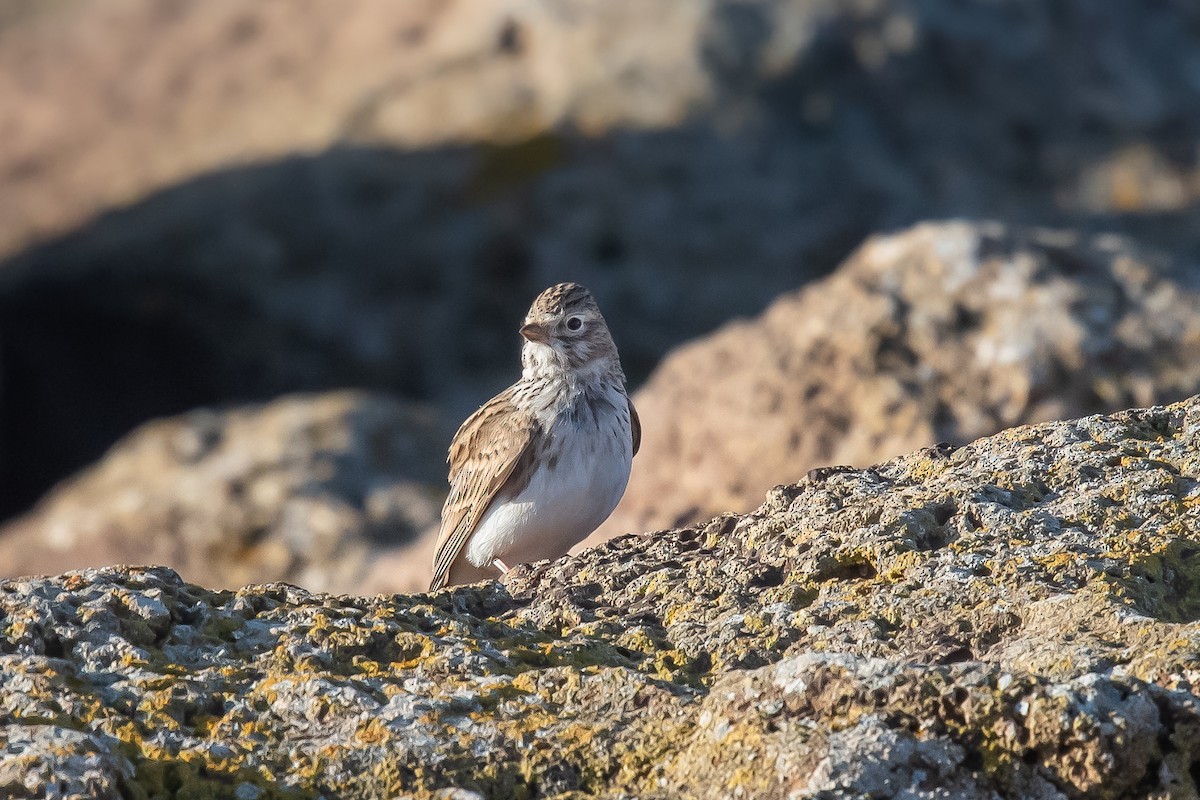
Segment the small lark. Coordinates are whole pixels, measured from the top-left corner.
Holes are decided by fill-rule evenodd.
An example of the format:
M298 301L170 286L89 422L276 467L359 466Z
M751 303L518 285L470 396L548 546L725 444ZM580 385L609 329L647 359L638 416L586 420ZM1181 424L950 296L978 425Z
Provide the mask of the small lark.
M520 330L523 339L521 379L477 410L457 431L449 451L450 492L443 508L440 532L434 559L431 589L481 580L508 571L510 565L561 556L596 529L610 514L626 489L632 460L640 445L640 422L626 391L617 349L596 303L586 288L572 282L550 287L535 299Z

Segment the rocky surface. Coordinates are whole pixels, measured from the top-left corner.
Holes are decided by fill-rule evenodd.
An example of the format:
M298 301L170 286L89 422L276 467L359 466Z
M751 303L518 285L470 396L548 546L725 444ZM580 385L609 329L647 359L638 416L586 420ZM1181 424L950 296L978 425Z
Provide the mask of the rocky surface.
M450 434L432 411L365 393L341 392L287 397L262 406L198 411L145 425L117 444L98 464L55 489L34 511L0 529L0 575L8 577L119 563L168 564L189 579L207 586L232 587L286 579L319 591L360 592L376 567L379 554L413 539L438 523L444 480L443 453ZM419 562L391 559L388 574L394 585L415 588L427 577L428 557Z
M904 232L872 238L830 277L779 299L757 319L734 323L671 354L635 396L645 433L628 492L612 518L591 541L629 531L676 526L723 511L748 511L771 485L798 480L812 467L831 464L867 465L939 440L959 444L1012 426L1176 400L1200 391L1200 270L1197 263L1156 253L1119 238L955 221L922 225Z
M53 482L90 462L138 423L203 405L354 384L454 406L447 416L459 418L505 383L517 349L512 324L542 287L569 277L591 286L610 315L631 376L642 378L667 349L739 315L756 313L778 295L831 268L869 233L948 215L1134 229L1173 251L1200 253L1196 143L1200 138L1197 6L1187 3L910 0L653 0L499 0L495 2L371 2L73 0L50 3L9 2L0 11L0 251L0 367L7 377L0 421L1 466L0 515L24 509Z
M772 491L758 510L683 529L617 538L574 558L520 567L504 580L425 595L334 597L276 584L220 593L189 584L162 568L103 569L0 584L0 790L14 797L160 796L299 797L560 797L1195 798L1200 761L1200 396L1176 405L1009 430L959 449L929 448L866 470L828 469Z

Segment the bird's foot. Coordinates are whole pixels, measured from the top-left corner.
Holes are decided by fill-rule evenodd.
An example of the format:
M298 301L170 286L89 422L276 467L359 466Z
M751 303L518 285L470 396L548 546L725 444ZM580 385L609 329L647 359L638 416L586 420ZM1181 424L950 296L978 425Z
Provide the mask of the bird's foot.
M504 562L497 558L493 560L492 564L501 571L502 574L505 574L511 570Z

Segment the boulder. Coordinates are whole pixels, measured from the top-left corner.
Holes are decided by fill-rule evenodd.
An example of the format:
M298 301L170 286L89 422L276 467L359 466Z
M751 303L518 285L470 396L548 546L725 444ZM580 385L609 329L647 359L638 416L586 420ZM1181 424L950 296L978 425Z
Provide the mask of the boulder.
M622 532L676 526L727 510L746 511L774 484L798 481L810 468L832 464L865 465L941 441L959 444L1012 426L1176 400L1200 390L1200 269L1186 259L1172 259L1120 238L959 221L925 224L894 234L873 237L828 278L782 297L758 318L733 323L670 354L634 398L643 423L643 441L623 503L591 542Z
M280 584L217 592L191 584L164 567L98 569L0 582L0 791L12 796L155 795L421 797L653 797L1102 798L1196 797L1200 766L1200 438L1199 396L1174 405L1012 429L960 448L928 448L867 469L827 469L775 490L750 515L724 514L702 525L614 539L580 555L516 568L505 579L428 594L355 597L323 595Z
M438 522L444 479L443 451L449 435L432 410L363 392L289 396L264 405L202 410L146 424L122 440L97 464L61 485L28 514L0 528L0 573L7 577L118 563L168 564L192 580L220 588L287 579L321 591L361 591L379 553L409 542ZM428 565L393 563L389 576L401 586L416 588L421 580L403 576L404 569L425 579Z

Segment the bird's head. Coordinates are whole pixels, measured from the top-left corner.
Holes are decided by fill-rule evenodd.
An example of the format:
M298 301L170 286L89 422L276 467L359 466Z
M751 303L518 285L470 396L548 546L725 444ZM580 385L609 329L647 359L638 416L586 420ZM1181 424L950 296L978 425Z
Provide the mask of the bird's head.
M525 341L522 352L523 367L528 371L565 370L584 378L620 370L617 351L609 330L591 293L581 285L573 283L561 283L546 289L532 303L520 332Z

